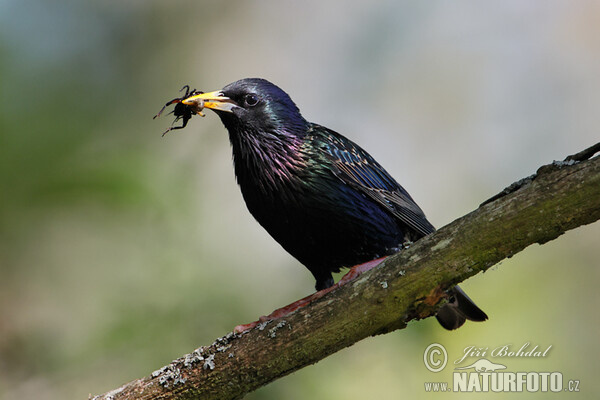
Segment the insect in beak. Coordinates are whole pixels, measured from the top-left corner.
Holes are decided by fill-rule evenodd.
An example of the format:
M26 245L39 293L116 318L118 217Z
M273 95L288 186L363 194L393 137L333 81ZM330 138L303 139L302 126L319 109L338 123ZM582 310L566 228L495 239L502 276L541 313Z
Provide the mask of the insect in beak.
M174 114L175 118L171 127L170 127L161 135L163 136L167 133L173 130L185 128L189 120L191 119L193 115L197 114L203 117L206 116L201 112L204 107L204 102L200 99L196 99L189 104L185 104L182 102L188 98L204 93L195 89L191 90L189 85L184 85L180 91L181 92L185 89L185 93L182 97L175 98L166 103L161 109L153 118L154 119L160 116L165 109L170 105L175 104L175 108L168 114ZM181 126L172 126L180 119L183 121Z

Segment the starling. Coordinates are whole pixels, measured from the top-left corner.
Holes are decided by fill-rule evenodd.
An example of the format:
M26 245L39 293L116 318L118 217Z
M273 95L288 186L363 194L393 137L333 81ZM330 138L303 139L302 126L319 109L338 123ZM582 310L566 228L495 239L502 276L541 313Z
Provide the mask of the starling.
M296 105L282 89L264 79L252 78L234 82L215 92L196 94L181 100L182 104L200 110L205 107L215 111L228 131L233 153L235 175L248 209L254 217L282 247L309 269L315 278L317 291L329 288L335 283L331 273L398 252L406 241L414 242L436 230L412 198L371 155L347 138L325 127L305 120ZM467 320L484 321L488 316L456 285L448 294L448 301L438 312L437 319L445 329L457 329Z

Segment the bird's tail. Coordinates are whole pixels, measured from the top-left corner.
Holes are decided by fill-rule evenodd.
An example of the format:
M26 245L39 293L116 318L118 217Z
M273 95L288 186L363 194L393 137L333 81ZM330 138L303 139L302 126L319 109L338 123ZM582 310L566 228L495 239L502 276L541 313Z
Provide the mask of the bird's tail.
M440 308L436 316L439 323L447 330L453 330L462 326L467 319L473 321L484 321L488 319L486 313L479 308L458 285L453 288L449 290L449 301Z

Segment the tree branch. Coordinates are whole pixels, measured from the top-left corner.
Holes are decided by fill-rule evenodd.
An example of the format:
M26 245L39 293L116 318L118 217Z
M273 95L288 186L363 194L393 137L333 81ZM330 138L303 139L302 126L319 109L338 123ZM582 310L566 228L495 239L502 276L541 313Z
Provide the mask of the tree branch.
M543 244L558 237L566 231L600 220L600 156L590 159L599 149L599 143L560 162L554 162L538 169L537 173L514 184L484 203L474 211L420 240L409 248L387 259L377 267L289 316L264 323L241 335L232 333L216 340L212 345L202 347L143 378L131 382L117 389L93 398L97 400L140 399L225 399L238 398L276 379L320 360L366 337L404 328L408 321L432 316L443 302L445 290L535 243Z

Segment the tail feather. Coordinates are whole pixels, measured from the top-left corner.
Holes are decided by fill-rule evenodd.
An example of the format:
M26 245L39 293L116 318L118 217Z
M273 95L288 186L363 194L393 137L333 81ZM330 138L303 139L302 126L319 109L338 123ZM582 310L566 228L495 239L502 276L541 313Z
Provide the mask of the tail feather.
M456 286L449 291L449 301L441 307L436 316L439 323L447 330L453 330L462 326L467 319L473 321L484 321L488 319L486 313L479 308L466 294L459 286Z

